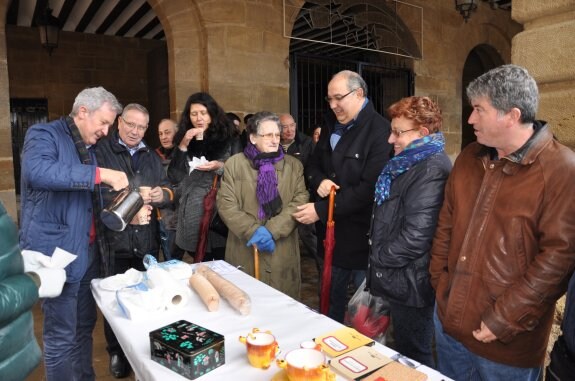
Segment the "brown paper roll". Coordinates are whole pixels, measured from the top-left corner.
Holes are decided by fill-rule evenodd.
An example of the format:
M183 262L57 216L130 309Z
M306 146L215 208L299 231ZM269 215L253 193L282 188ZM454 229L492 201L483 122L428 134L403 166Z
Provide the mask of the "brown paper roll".
M248 315L251 311L251 301L248 295L242 290L229 281L225 279L205 265L201 264L195 269L196 273L203 275L213 286L226 301L235 309L243 315Z
M194 273L189 279L189 284L196 292L200 297L210 312L215 311L219 308L219 303L220 297L217 291L212 285L202 274Z

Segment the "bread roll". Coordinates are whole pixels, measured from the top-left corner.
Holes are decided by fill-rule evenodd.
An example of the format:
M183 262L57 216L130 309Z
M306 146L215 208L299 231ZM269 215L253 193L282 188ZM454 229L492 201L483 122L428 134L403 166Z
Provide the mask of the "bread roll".
M225 279L204 264L200 264L196 269L195 272L204 276L227 302L242 315L249 315L251 311L251 301L248 295L242 290L229 281Z
M196 292L200 297L210 312L218 310L220 297L217 291L207 279L202 275L198 273L194 273L189 279L189 284Z

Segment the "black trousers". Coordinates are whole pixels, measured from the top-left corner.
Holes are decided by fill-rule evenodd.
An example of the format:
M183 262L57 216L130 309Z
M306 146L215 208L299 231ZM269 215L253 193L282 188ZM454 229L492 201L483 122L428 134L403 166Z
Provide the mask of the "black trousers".
M556 341L550 354L550 363L546 370L546 374L545 381L569 381L575 379L575 354L570 352L565 343L563 334Z
M435 369L435 362L433 357L432 348L434 333L434 328L433 317L434 307L412 307L390 302L390 312L393 328L394 346L397 351L406 356Z

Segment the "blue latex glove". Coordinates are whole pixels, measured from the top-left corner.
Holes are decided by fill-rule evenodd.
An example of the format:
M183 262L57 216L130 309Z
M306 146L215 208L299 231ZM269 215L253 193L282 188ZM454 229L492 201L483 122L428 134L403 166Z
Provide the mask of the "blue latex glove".
M272 240L274 239L271 239L267 240L258 244L257 245L259 250L263 252L267 252L272 253L275 249L275 242Z
M260 251L273 252L275 249L275 244L272 236L270 232L263 226L259 226L256 230L248 242L246 246L250 247L255 244Z

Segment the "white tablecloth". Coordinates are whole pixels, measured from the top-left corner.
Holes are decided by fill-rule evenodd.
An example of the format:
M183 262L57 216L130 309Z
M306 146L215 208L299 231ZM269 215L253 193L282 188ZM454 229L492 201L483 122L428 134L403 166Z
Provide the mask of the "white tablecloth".
M220 380L270 380L280 369L274 364L267 370L258 369L250 366L247 359L245 345L238 341L239 336L244 336L254 328L271 331L278 341L281 351L280 358L293 349L299 348L300 343L341 327L340 323L318 313L299 302L257 280L223 261L212 262L215 270L249 294L252 305L251 315L243 316L230 307L228 303L222 299L218 311L208 312L204 304L194 292L189 305L179 310L152 314L145 319L135 321L129 320L122 315L115 300L115 292L103 290L99 285L100 279L92 280L92 292L100 309L114 331L139 381L172 380L187 380L184 377L151 360L150 351L149 332L179 320L186 320L204 327L225 336L225 364L201 377L201 381ZM448 378L422 364L417 369L427 374L430 381L448 380ZM376 342L375 348L384 355L391 357L395 351ZM345 379L338 375L338 380Z

